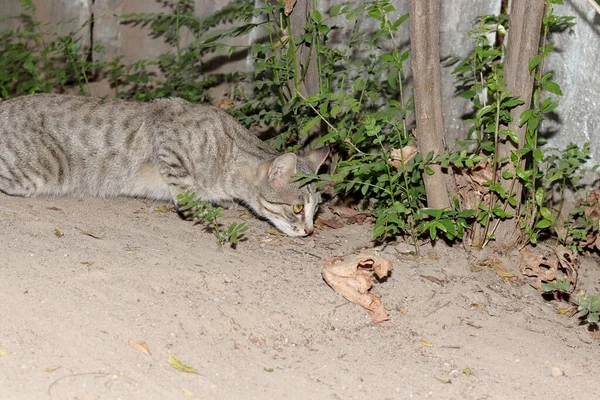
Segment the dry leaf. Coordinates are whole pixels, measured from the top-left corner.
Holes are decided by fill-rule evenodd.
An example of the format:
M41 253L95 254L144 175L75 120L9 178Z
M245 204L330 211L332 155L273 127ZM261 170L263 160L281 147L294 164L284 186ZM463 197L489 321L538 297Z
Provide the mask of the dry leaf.
M330 210L342 218L348 224L359 223L357 224L362 225L365 221L365 220L371 216L370 212L358 211L350 207L341 205L339 206L330 206Z
M285 5L284 6L284 13L287 17L288 16L290 15L297 0L284 0Z
M564 308L559 308L557 309L557 313L562 315L565 314L573 314L577 312L577 308L573 307L568 307Z
M268 234L281 237L285 237L286 235L274 229L268 229L267 232Z
M133 348L140 352L150 355L151 353L148 344L143 340L138 340L128 339L128 344Z
M48 210L55 211L61 211L61 209L54 206L50 207L47 207Z
M56 229L55 230L55 236L59 238L63 237L64 235L60 230Z
M85 231L82 230L76 227L75 229L81 234L84 235L89 236L96 239L100 239L99 240L103 238L103 236L98 235L91 232Z
M215 107L226 110L232 107L233 106L233 102L231 99L227 98L222 98L215 103Z
M522 274L529 278L529 284L542 293L542 284L554 282L558 279L568 279L571 284L570 286L573 290L577 281L578 273L578 266L577 261L573 253L561 246L551 249L547 248L542 245L538 244L535 249L525 248L521 251L520 269Z
M170 354L169 353L168 360L169 364L174 368L180 371L188 373L192 373L197 374L199 375L198 371L192 367L188 366L184 364L178 359L172 355Z
M323 278L330 287L349 301L358 304L367 309L369 315L375 323L382 322L388 319L388 313L383 307L381 299L377 296L369 292L373 285L371 273L373 273L380 279L388 275L392 268L392 262L375 255L369 254L360 254L349 260L337 258L327 260L322 270L322 274Z
M446 282L442 279L438 278L434 276L428 275L418 275L422 278L430 281L437 284L442 285Z
M334 217L326 219L321 218L317 218L316 222L317 224L321 224L333 229L338 229L343 227L344 223L338 219Z
M58 366L54 368L48 368L44 369L44 372L51 373L56 371L62 368L62 366Z
M11 353L11 352L3 350L0 350L0 356L10 355Z
M433 343L430 342L425 340L420 340L420 343L424 346L429 347L433 347Z
M181 393L182 393L187 396L190 397L195 397L194 393L184 388L180 388Z
M408 145L400 149L392 149L388 161L389 164L396 168L400 168L400 166L405 166L411 159L415 157L418 152L417 147Z

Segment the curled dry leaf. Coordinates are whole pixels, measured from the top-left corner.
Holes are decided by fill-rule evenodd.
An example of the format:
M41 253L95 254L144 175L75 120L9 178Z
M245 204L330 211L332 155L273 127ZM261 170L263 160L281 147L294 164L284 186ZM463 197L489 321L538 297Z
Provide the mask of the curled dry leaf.
M526 248L521 251L520 271L524 275L529 278L529 284L541 292L543 292L542 284L554 282L558 279L568 279L571 284L570 287L574 288L577 281L578 273L578 265L575 257L570 251L561 246L551 250L539 245L534 250Z
M459 168L454 170L454 175L457 187L457 191L463 202L465 208L477 209L478 205L485 201L489 192L489 188L483 185L484 182L491 181L493 176L492 168L488 159L487 161L478 163L478 164L470 168Z
M148 344L143 340L136 340L130 339L129 338L128 343L130 346L138 351L148 355L152 354L151 353Z
M284 0L285 5L284 6L284 14L288 17L291 13L297 0Z
M344 220L348 224L352 224L357 223L361 225L372 215L368 212L362 211L358 211L350 207L345 206L341 205L330 206L330 208L333 212Z
M327 219L323 218L317 218L317 219L316 223L321 224L333 229L338 229L343 227L344 223L335 217L332 217Z
M103 236L95 234L95 233L87 231L84 231L76 227L75 228L80 234L84 235L100 240L104 237Z
M382 322L389 319L387 311L384 308L381 299L370 291L373 285L372 278L373 273L380 279L388 275L392 269L392 263L388 260L372 254L360 254L349 259L334 258L326 261L322 271L323 278L330 287L349 301L358 304L367 309L369 315L375 323Z
M230 99L225 97L219 100L215 103L215 107L226 110L231 108L233 105L233 101Z
M390 157L388 159L388 163L395 168L399 168L406 165L411 159L415 157L418 152L417 147L408 145L401 149L397 149L393 148L390 153Z

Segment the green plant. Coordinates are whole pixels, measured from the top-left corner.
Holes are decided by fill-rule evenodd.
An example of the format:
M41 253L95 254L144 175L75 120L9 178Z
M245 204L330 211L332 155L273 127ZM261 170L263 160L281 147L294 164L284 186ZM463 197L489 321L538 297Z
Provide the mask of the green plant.
M472 100L475 110L474 118L467 120L473 124L468 133L467 139L459 144L471 147L474 154L480 155L482 161L490 163L490 178L482 184L490 194L480 198L476 220L484 227L480 235L474 239L474 246L483 247L492 239L501 220L516 217L523 234L522 245L533 243L555 223L557 216L552 213L543 184L548 183L548 175L544 175L540 169L542 163L552 164L556 159L545 160L544 154L539 145L539 127L544 115L554 112L559 103L551 97L541 98L544 92L562 96L560 86L552 80L552 73L544 71L544 60L554 50L549 38L550 33L571 28L573 17L558 16L554 15L554 6L563 2L559 0L547 0L546 12L542 22L542 43L538 55L529 62L529 71L535 73L535 86L533 96L533 108L524 111L519 118L519 127L526 126L525 142L521 144L513 131L506 128L512 120L510 110L522 104L521 100L513 97L507 91L503 76L503 40L489 41L489 33L495 32L501 40L508 22L506 15L480 17L477 24L469 34L475 45L475 50L458 64L453 72L457 81L457 89L462 96ZM552 174L552 181L563 178L567 181L575 178L574 172L582 163L577 164L577 155L573 154L568 158L574 167L568 171L564 167L545 172ZM498 145L501 140L511 140L516 146L508 158L499 158ZM523 186L524 194L523 199L516 197L520 193L515 190L517 182ZM510 182L508 190L500 184L500 177ZM515 215L509 210L520 208L522 212ZM509 162L513 168L503 168ZM575 149L569 148L567 152Z
M162 54L155 60L140 60L130 65L122 65L119 58L110 64L110 78L118 96L125 98L132 98L145 101L165 97L180 97L193 103L210 102L209 89L223 82L239 80L244 76L240 73L224 74L210 73L207 58L214 49L212 43L203 37L221 22L230 22L246 14L252 8L252 2L247 0L233 1L217 12L205 18L201 18L195 15L195 4L193 0L180 0L168 5L170 12L125 14L121 16L124 23L136 26L148 27L154 37L161 37L175 48L173 50ZM182 41L182 28L191 32L192 38L187 44ZM146 67L157 66L162 76L158 77ZM117 89L125 84L124 90Z
M245 223L232 223L224 230L218 220L222 215L223 207L214 207L210 204L197 198L194 192L187 191L177 196L179 208L180 211L192 210L193 216L206 225L209 230L214 234L220 247L229 242L232 246L236 245L240 235L249 229Z
M42 92L63 91L73 84L77 84L81 93L86 95L89 91L89 78L95 69L101 67L102 63L90 61L90 50L84 49L81 39L78 35L79 31L60 37L54 32L47 32L43 30L40 22L34 19L32 15L35 11L35 5L29 0L19 0L26 13L16 16L5 17L3 21L9 20L18 21L20 25L14 29L8 29L0 32L0 95L5 98ZM91 52L102 52L101 46L95 46ZM86 23L80 29L86 27Z
M589 294L585 292L581 292L575 296L575 302L578 307L578 318L585 318L588 323L592 323L597 324L600 320L600 298L597 296Z

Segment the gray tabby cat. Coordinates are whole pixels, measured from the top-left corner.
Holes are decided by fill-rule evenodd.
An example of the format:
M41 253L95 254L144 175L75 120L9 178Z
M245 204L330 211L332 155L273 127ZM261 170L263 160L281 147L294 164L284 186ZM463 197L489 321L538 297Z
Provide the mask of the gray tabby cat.
M327 146L300 156L290 153L280 154L270 148L223 111L209 106L192 104L180 99L161 99L146 103L63 95L31 95L0 102L0 191L10 195L23 196L54 195L100 196L105 197L125 195L160 200L173 200L177 206L176 196L188 190L193 191L202 199L211 202L238 201L269 221L282 232L291 236L304 236L313 233L313 220L320 198L311 185L299 187L290 180L297 173L315 173L328 155Z

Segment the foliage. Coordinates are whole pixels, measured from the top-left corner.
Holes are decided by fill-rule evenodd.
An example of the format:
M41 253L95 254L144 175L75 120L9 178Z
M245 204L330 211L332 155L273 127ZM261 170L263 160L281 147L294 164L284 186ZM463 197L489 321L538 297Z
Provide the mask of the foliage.
M214 234L220 247L229 242L234 247L237 243L239 236L249 229L245 223L232 223L224 230L218 220L222 215L223 207L214 207L210 204L197 198L195 192L186 191L186 192L177 196L179 208L180 211L184 211L189 210L193 211L194 218L205 224L210 231Z
M0 32L0 96L5 99L16 96L43 92L62 91L72 85L78 86L80 93L85 94L89 93L88 78L99 64L89 60L90 52L84 49L79 30L64 36L59 36L53 31L47 32L42 29L42 24L28 14L5 17L1 21L16 21L20 23L18 27ZM25 11L32 14L35 10L35 6L30 0L19 0ZM101 46L96 46L90 51L95 53L103 51Z
M193 103L210 102L209 89L221 83L239 80L244 75L239 73L225 74L209 73L210 66L206 60L206 56L213 51L213 47L202 38L210 30L220 23L233 21L241 15L245 15L251 8L252 2L245 0L233 1L217 12L205 18L195 16L194 0L179 0L169 5L171 12L151 13L136 13L121 15L123 22L135 26L149 27L153 37L162 37L168 43L174 46L174 50L161 54L157 60L141 60L129 65L123 65L120 58L111 64L110 77L116 96L144 101L166 97L179 97ZM191 34L192 38L185 44L181 34L185 27ZM157 78L149 67L157 67L163 77ZM123 85L126 90L118 91Z

